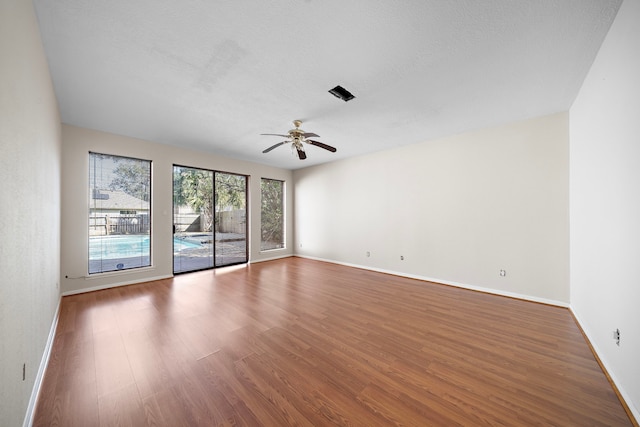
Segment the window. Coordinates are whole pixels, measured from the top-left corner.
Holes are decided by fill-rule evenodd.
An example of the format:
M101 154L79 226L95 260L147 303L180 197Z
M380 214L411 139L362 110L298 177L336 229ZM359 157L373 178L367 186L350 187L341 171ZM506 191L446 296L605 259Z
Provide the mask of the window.
M129 269L150 266L151 212L151 161L96 153L89 153L89 253L88 270L90 274Z
M262 178L261 183L261 251L284 248L284 182L277 180Z

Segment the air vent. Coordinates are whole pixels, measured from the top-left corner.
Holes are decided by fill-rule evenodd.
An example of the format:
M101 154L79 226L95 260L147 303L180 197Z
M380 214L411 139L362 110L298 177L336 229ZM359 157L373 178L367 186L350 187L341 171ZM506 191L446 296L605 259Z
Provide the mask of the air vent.
M328 91L330 93L346 102L354 98L354 95L350 93L350 92L339 85Z

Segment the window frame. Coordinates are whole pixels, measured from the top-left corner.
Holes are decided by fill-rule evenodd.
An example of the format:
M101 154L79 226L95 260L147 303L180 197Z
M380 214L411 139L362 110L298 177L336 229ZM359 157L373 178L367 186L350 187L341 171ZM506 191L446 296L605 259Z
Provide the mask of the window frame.
M269 178L262 177L260 181L260 253L281 250L287 250L286 239L286 181L281 179ZM264 247L265 242L263 238L264 229L263 228L264 222L263 218L264 208L264 201L263 184L265 181L277 182L281 183L280 211L281 210L280 226L282 230L282 236L280 246L274 247Z
M95 277L99 275L119 273L127 271L153 268L153 226L153 194L152 190L153 176L153 160L100 152L88 151L88 182L87 189L88 193L87 220L87 277ZM98 217L97 213L110 210L106 207L94 205L96 200L108 200L108 198L96 197L101 191L114 193L119 192L131 197L137 198L121 189L114 190L112 186L113 177L107 187L103 182L97 189L96 178L96 169L95 161L98 157L111 158L114 165L123 160L141 162L148 171L147 179L140 183L144 189L143 196L148 200L138 199L142 204L134 209L120 207L112 209L111 217L106 213L104 223L99 225L95 222ZM144 247L140 251L139 255L121 258L122 262L109 267L112 262L105 258L103 252L99 258L92 258L92 250L96 251L95 241L92 249L92 239L105 236L117 237L132 236L143 236L137 244L143 243ZM112 234L109 231L114 225L109 218L117 218L115 229L125 226L126 233L122 234L122 229ZM125 264L126 260L140 258L140 262L127 266ZM104 227L104 235L96 234L95 227ZM98 260L99 267L92 266L92 261ZM135 233L135 230L147 230L142 233ZM123 211L130 212L135 211L135 214L122 213ZM101 238L101 247L105 242ZM134 233L128 233L133 229Z

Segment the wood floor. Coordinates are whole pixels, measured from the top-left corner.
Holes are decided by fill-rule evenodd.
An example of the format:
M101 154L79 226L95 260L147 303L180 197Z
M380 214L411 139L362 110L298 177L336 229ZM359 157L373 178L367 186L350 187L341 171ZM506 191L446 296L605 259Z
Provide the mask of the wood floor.
M300 258L287 259L182 275L171 279L64 297L52 353L35 413L35 426L313 426L336 425L373 426L485 426L628 426L632 424L568 310Z

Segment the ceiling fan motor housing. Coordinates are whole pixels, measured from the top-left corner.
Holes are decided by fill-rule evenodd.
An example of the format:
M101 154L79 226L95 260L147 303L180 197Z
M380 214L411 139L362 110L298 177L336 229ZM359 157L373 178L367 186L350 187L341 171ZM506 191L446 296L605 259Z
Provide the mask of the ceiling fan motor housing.
M332 152L336 152L335 148L320 142L306 139L308 137L319 137L319 135L312 133L308 133L300 128L302 121L298 120L294 120L293 123L295 128L288 131L288 138L289 138L293 148L297 151L300 160L306 159L306 156L303 143L307 143L311 145L314 145ZM263 150L263 153L267 153L275 148L288 142L289 141L284 141ZM287 137L287 135L275 134L261 134L264 135L270 135Z

